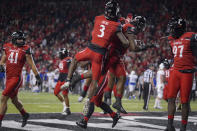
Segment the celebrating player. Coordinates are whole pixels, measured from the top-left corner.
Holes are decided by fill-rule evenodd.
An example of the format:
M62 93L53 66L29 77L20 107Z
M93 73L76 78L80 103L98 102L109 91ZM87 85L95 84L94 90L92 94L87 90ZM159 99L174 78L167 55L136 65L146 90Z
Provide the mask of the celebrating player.
M59 52L59 57L61 60L61 62L59 64L59 72L60 72L57 84L56 85L54 90L54 94L60 101L61 102L62 102L64 107L63 108L63 114L68 115L70 115L71 114L69 106L68 90L68 89L62 91L63 98L59 93L61 92L60 86L61 88L61 85L63 85L66 79L68 71L69 66L72 58L70 57L68 57L68 51L64 48L62 48Z
M167 95L168 99L168 123L167 127L165 131L175 131L175 129L173 125L174 114L176 109L175 106L175 102L177 95L177 94L180 90L180 95L182 106L182 122L180 130L182 131L186 131L187 121L188 123L189 107L189 98L192 87L193 76L195 63L194 62L194 56L197 56L197 34L193 32L186 32L186 23L184 19L177 17L173 17L169 22L168 26L169 26L171 36L168 37L169 42L172 49L172 52L174 56L174 66L172 71L170 75L168 91Z
M29 64L33 71L37 80L37 84L40 86L42 83L42 81L35 65L31 54L31 50L30 46L25 44L25 34L20 31L16 31L18 32L13 32L11 36L12 38L12 43L8 43L4 44L3 49L3 55L0 62L0 72L4 72L4 63L6 67L6 87L2 93L1 99L0 110L0 126L1 126L3 118L7 110L7 102L10 97L12 101L12 102L15 106L20 112L22 116L22 125L20 126L24 127L27 123L27 121L29 117L29 113L27 113L23 107L22 103L18 100L18 91L22 84L22 69L26 61Z

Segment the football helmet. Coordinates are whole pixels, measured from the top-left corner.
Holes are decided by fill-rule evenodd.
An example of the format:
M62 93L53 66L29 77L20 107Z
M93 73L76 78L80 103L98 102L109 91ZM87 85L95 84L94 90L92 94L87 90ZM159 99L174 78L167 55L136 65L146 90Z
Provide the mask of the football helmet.
M119 3L115 0L110 0L110 1L106 3L105 8L105 13L104 13L106 18L109 20L118 20L118 18L120 15L120 8Z
M170 19L168 23L168 28L167 26L168 32L173 36L171 37L178 38L186 31L186 21L183 19L179 17L174 17Z
M162 62L159 66L159 69L162 70L164 69L164 64Z
M138 16L134 17L131 21L131 25L132 23L135 27L136 25L137 30L140 31L144 31L146 27L146 18L142 16Z
M165 68L168 69L170 68L170 64L168 60L169 59L165 59L163 62Z
M61 50L60 48L59 54L59 58L62 59L63 59L68 56L68 50L66 48L62 48Z
M21 31L15 31L17 32L13 32L11 36L12 38L12 43L18 46L22 46L25 45L25 41L26 37L24 33ZM17 40L23 40L23 42L18 43Z

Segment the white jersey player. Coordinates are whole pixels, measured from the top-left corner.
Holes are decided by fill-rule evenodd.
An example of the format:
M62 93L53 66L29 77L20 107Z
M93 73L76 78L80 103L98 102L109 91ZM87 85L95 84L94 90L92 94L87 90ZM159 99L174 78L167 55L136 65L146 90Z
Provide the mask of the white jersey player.
M137 75L135 72L136 71L131 71L131 73L129 75L129 86L128 84L129 90L129 98L130 100L132 95L135 100L135 95L133 93L136 87L137 83L138 76Z
M52 93L55 86L55 72L53 71L51 71L47 73L48 82L47 83L49 92L51 92Z
M32 92L39 92L39 89L37 85L36 84L36 79L34 74L32 70L30 70L30 85Z
M164 65L162 62L159 66L159 70L157 72L156 80L157 86L156 84L157 94L157 99L156 97L154 108L158 109L162 109L162 108L160 104L161 101L163 97L164 82L165 76Z

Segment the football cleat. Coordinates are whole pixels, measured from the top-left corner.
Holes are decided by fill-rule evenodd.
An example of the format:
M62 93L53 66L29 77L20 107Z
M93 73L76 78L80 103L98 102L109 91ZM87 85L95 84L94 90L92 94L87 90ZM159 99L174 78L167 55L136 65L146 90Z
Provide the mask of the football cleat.
M22 127L26 126L28 118L29 118L29 113L27 113L23 116L22 117L22 123L21 127Z
M116 115L112 118L113 120L112 127L113 129L116 125L121 116L116 113Z
M80 119L82 120L76 122L77 126L78 126L85 129L87 128L87 123L84 119Z

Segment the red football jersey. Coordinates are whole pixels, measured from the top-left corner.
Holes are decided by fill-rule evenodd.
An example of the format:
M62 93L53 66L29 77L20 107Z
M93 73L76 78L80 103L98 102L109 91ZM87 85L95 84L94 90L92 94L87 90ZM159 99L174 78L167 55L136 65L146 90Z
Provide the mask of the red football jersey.
M104 47L104 48L108 47L108 44L109 46L111 39L112 41L112 37L114 37L116 33L116 32L120 32L122 30L121 23L113 21L107 20L104 15L100 15L102 16L96 16L95 18L94 27L92 33L92 41L90 41L94 44L96 44L100 46L100 47Z
M71 62L72 58L71 57L67 57L62 60L61 61L59 64L59 72L62 73L68 73L68 69L69 67L68 66Z
M118 37L114 37L113 41L111 43L111 52L112 52L116 53L113 55L121 55L122 56L126 53L127 49L128 48L124 48L122 44L121 43L121 42ZM122 30L123 33L127 33L125 32L130 33L136 34L135 31L136 30L134 25L133 25L129 23L125 24L124 23Z
M190 45L190 40L193 34L196 34L193 32L187 32L183 34L180 38L176 39L175 40L172 36L168 37L168 39L170 43L174 57L174 69L177 70L193 69L195 65L194 58L193 54L192 56L192 51Z
M22 69L26 61L26 54L31 54L31 51L30 46L26 45L25 45L21 47L14 46L14 45L10 43L6 43L5 45L4 43L3 50L5 51L6 57L6 76L9 77L13 77L20 76L21 74Z

